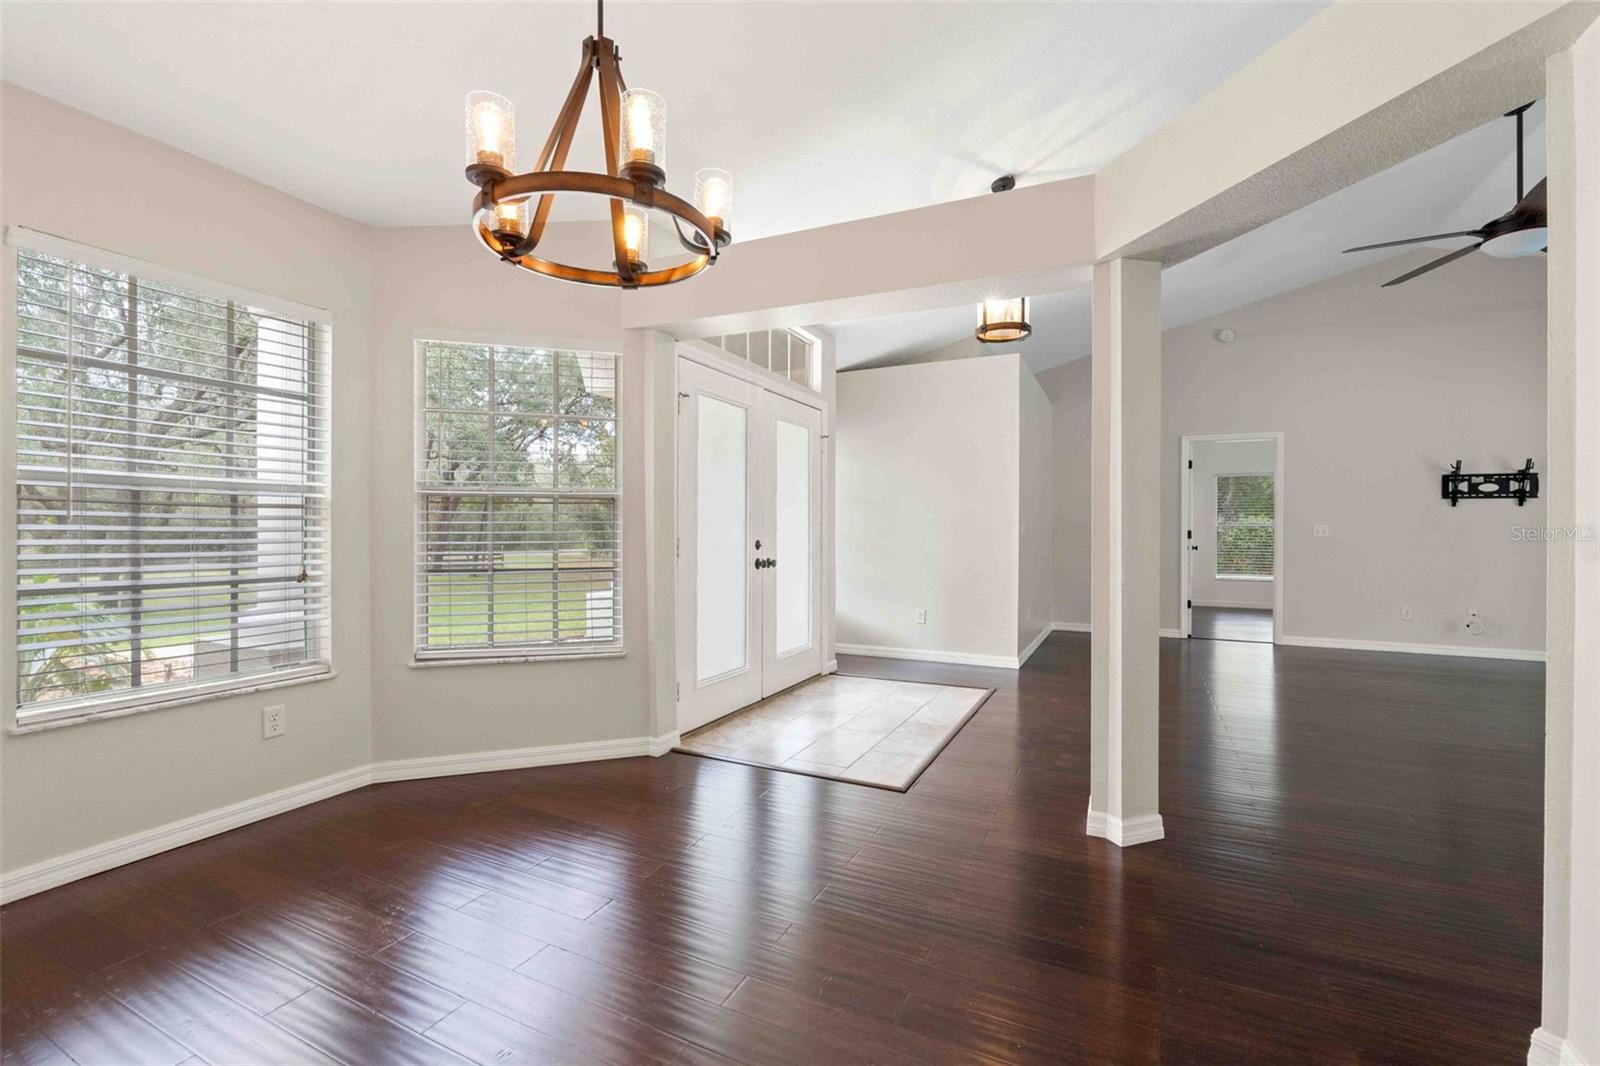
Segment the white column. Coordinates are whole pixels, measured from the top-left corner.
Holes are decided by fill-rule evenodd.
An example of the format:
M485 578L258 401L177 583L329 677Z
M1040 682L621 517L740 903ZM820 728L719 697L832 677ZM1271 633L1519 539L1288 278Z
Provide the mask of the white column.
M625 589L623 599L640 593L646 602L644 631L627 632L624 639L635 647L644 647L649 665L649 704L645 729L652 742L652 754L662 755L677 742L675 621L676 613L676 360L674 338L658 331L635 329L623 332L623 388L625 408L639 411L638 425L642 431L643 492L635 494L625 487L624 507L641 505L645 540L643 580L636 592ZM636 563L627 572L628 581L641 572Z
M1158 803L1160 497L1161 382L1160 263L1118 259L1094 267L1092 386L1092 502L1091 789L1087 832L1124 846L1161 839L1164 834Z
M1552 56L1547 63L1548 216L1547 365L1548 468L1540 487L1548 502L1545 738L1545 865L1541 1026L1533 1035L1528 1060L1537 1066L1597 1061L1600 1050L1600 538L1600 297L1600 27L1591 26L1571 50Z

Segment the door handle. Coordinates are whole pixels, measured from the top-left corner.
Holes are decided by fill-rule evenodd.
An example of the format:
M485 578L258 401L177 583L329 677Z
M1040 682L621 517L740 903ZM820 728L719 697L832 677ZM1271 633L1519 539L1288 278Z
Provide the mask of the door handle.
M775 567L777 563L776 559L769 558L761 559L759 558L755 560L755 569L763 569Z

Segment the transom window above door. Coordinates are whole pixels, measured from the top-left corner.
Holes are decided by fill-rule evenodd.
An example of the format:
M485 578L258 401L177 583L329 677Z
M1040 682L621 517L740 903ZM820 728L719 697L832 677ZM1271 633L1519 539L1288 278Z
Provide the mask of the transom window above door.
M612 352L420 340L417 344L416 607L415 658L420 661L617 653L622 648L621 505L618 454L618 357Z

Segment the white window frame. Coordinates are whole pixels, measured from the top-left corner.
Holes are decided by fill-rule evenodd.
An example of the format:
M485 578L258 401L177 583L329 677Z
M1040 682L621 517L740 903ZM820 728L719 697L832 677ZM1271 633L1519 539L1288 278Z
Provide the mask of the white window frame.
M0 278L0 408L6 415L0 422L0 523L9 535L8 550L0 553L0 647L10 650L0 655L0 691L5 692L5 728L8 733L24 734L337 678L334 647L335 555L333 544L333 442L335 430L332 389L333 355L333 317L328 310L212 279L13 224L4 228ZM261 308L315 325L315 345L325 385L322 399L327 553L326 614L319 629L320 661L302 667L141 692L132 690L54 701L25 711L18 705L18 574L17 501L19 438L16 418L18 351L17 312L18 254L23 249L220 299Z
M592 339L439 328L417 328L412 333L413 368L412 528L410 564L412 573L411 654L408 666L417 669L520 663L565 662L626 657L627 653L627 579L624 429L625 377L621 347ZM603 646L562 650L559 645L455 649L423 649L418 638L423 620L423 598L418 561L422 553L420 512L425 498L439 493L426 491L418 479L426 447L426 371L423 347L427 342L577 351L611 355L615 358L614 400L617 461L613 489L603 494L616 499L616 590L623 604L616 621L617 639ZM529 495L560 499L565 493L532 491Z

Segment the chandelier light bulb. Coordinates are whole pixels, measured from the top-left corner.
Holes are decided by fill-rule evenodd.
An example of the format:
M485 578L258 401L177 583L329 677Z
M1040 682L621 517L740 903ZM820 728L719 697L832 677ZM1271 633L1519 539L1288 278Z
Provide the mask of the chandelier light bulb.
M623 219L623 231L624 245L629 262L633 267L640 267L648 262L648 221L643 209L631 206L625 209Z
M529 200L524 199L512 202L502 201L495 204L493 228L496 232L512 235L519 240L526 235L528 223L528 212Z
M664 103L659 94L646 89L629 89L622 93L622 163L627 164L643 164L664 168Z
M515 165L515 134L513 106L509 100L493 92L475 91L466 96L467 163L496 167L506 170L513 170Z
M709 219L716 229L729 230L733 197L732 176L726 171L714 168L704 168L696 172L696 205L698 210Z

